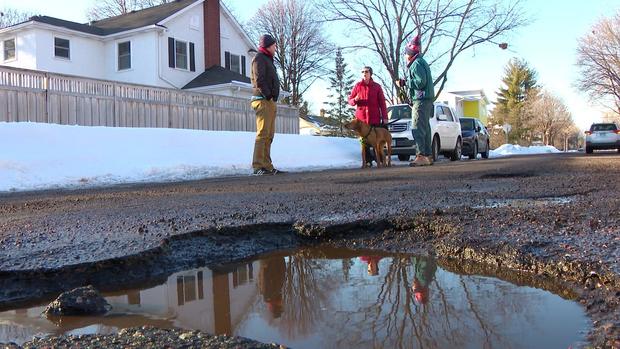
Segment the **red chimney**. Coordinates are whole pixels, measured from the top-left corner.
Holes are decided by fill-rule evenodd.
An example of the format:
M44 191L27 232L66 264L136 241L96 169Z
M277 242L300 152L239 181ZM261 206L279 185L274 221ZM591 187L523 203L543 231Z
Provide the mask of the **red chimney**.
M220 22L220 0L205 0L203 4L204 10L204 38L205 60L205 70L215 65L221 66Z

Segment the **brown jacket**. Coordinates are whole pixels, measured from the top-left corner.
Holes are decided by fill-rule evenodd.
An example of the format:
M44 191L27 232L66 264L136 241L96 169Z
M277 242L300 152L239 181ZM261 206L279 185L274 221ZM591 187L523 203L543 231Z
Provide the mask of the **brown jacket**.
M252 61L251 72L251 80L253 87L253 96L261 96L268 100L272 100L277 101L280 92L278 75L274 64L272 58L261 52L258 52Z

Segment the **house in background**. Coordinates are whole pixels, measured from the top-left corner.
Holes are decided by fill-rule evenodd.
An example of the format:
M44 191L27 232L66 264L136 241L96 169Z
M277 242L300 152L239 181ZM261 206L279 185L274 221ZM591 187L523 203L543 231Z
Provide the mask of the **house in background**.
M482 89L478 90L454 91L443 93L438 99L445 102L456 109L457 115L465 117L471 117L479 119L486 126L488 122L488 115L487 106L489 105L489 101Z
M118 16L83 24L46 16L34 16L25 22L0 30L0 65L100 79L239 97L248 97L252 94L249 76L251 58L249 55L256 51L254 44L225 6L218 0L178 0L169 3Z

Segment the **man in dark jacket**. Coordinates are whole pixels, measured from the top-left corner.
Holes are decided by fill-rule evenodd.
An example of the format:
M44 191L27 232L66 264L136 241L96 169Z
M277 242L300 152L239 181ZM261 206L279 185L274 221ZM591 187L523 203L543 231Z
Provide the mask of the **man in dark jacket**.
M362 80L355 85L348 99L350 105L356 106L356 110L355 114L356 118L367 123L372 127L387 127L387 110L385 97L381 86L372 79L372 67L365 66L362 70ZM366 151L366 159L374 159L374 152L370 150L370 146L363 143ZM370 165L372 160L370 160Z
M276 103L280 93L279 80L273 60L276 49L276 40L270 35L266 34L261 36L259 43L259 51L252 61L251 72L251 80L253 87L253 95L251 101L251 107L256 111L257 132L255 142L252 167L255 175L277 174L284 172L274 168L270 155L270 151L274 136L275 130L275 122L277 107Z

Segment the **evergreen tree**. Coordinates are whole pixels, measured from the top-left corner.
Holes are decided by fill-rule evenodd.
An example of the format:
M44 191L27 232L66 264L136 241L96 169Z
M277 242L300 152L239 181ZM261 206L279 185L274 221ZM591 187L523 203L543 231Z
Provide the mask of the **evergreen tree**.
M346 121L354 116L354 110L348 103L348 95L353 88L354 81L355 81L351 73L347 72L347 65L344 61L341 50L339 47L336 52L335 64L335 68L332 72L333 75L329 78L330 84L330 88L331 94L327 96L331 101L326 103L328 107L326 114L329 117L337 121L339 126L340 135L344 137L344 124Z
M523 106L527 98L533 96L538 88L537 83L537 72L532 68L523 60L513 58L509 62L504 71L505 75L502 80L503 85L497 93L497 99L495 108L492 113L493 123L501 125L507 123L511 125L512 129L509 135L509 142L518 142L523 141L526 135L528 135L527 123L524 119Z

